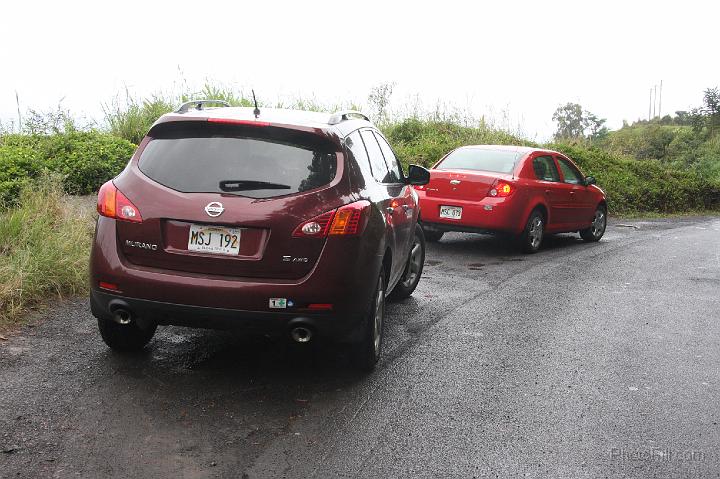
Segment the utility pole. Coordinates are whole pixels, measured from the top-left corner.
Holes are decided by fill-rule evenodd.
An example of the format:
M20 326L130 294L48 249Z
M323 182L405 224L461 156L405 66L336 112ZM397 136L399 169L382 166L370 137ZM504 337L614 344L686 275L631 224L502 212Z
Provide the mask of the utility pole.
M650 91L649 108L648 117L648 121L652 120L651 119L652 109L652 94L653 90L651 86Z
M661 117L662 117L662 92L663 82L661 79L660 83L660 87L658 109L658 116Z
M19 100L19 96L17 90L15 90L16 101L18 117L18 131L20 134L22 127L22 122L20 106Z
M653 119L656 118L657 114L657 107L656 109L657 103L657 84L653 86L654 92L653 111Z

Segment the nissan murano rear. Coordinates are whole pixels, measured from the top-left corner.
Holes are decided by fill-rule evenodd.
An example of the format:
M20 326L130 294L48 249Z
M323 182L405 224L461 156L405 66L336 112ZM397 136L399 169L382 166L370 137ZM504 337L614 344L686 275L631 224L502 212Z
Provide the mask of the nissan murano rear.
M427 183L428 171L412 165L406 177L385 138L364 116L355 112L341 112L334 115L297 111L238 108L207 108L207 100L184 105L176 112L162 116L144 139L124 171L101 188L98 199L98 219L91 257L91 305L104 341L115 350L141 349L150 341L158 325L179 325L208 328L235 328L289 337L300 343L323 338L352 343L353 357L359 366L371 370L381 353L385 296L408 297L418 284L424 261L424 237L418 224L418 196L411 186Z

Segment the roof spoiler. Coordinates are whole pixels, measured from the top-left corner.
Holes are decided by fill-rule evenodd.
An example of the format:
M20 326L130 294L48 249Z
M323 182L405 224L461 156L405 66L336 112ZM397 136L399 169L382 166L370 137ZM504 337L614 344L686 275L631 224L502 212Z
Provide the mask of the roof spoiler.
M174 113L184 113L190 110L191 107L193 107L197 110L202 110L206 104L215 104L219 105L223 107L230 107L231 105L227 102L222 100L212 99L208 99L204 100L195 100L186 102L181 105Z
M344 111L339 111L333 114L328 121L328 125L334 125L344 121L348 120L352 117L358 118L366 121L370 121L368 117L364 114L358 111L354 110L342 110Z

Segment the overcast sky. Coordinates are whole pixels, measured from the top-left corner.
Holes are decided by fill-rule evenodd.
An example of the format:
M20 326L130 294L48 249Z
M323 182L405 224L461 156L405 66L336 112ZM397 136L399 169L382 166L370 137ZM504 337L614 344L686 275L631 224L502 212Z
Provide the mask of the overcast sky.
M101 119L101 106L127 87L135 96L178 89L182 80L195 88L208 79L238 89L254 88L261 98L271 101L313 96L323 102L352 101L364 104L373 85L394 81L393 108L420 101L428 109L440 101L494 120L498 124L521 130L530 138L545 139L555 130L550 116L558 105L572 100L606 120L611 128L648 115L649 88L663 80L663 113L700 105L704 88L720 85L720 63L717 59L717 21L720 10L719 1L533 1L455 2L329 1L193 2L171 1L0 1L0 122L17 120L16 91L22 108L49 109L60 102L75 114Z

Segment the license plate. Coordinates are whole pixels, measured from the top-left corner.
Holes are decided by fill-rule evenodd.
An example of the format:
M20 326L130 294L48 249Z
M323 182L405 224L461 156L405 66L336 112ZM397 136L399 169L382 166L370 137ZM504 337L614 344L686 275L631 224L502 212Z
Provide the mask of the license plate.
M442 218L457 219L461 219L462 213L462 207L450 206L440 206L440 217Z
M236 228L191 224L188 242L188 250L198 252L227 255L238 255L240 242L241 230Z

